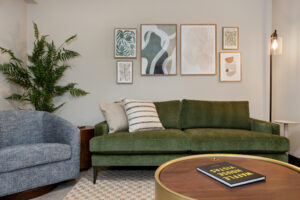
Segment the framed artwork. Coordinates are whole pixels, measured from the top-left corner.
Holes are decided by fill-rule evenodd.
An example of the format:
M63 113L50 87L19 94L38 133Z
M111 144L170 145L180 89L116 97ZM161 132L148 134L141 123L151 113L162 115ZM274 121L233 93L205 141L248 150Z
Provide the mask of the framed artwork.
M217 39L216 41L217 33L217 24L180 24L181 38L181 49L180 53L181 57L181 75L216 75L217 67Z
M141 38L140 36L141 42L141 75L177 75L177 24L142 24L140 30Z
M238 50L239 48L239 27L223 27L223 50Z
M117 60L117 83L120 84L132 84L133 82L133 61L123 61L119 60L118 62Z
M137 35L137 29L135 28L115 28L114 31L114 57L117 58L136 58L136 47L137 41L136 43Z
M225 82L225 81L232 82L241 81L242 79L242 56L240 52L220 52L220 81Z

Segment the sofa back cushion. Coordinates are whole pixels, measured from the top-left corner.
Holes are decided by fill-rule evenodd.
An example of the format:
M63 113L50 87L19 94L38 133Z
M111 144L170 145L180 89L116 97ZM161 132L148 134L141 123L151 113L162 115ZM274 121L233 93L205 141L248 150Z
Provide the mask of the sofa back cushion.
M175 101L156 102L154 103L156 107L161 122L165 128L171 128L180 129L180 120L181 102L178 100L173 100Z
M43 142L43 116L44 112L32 111L0 111L0 147L4 147L14 145L26 144L39 143Z
M210 101L188 100L182 100L181 123L181 128L185 129L190 128L221 128L244 129L250 129L249 107L249 103L246 101L227 101L221 102Z

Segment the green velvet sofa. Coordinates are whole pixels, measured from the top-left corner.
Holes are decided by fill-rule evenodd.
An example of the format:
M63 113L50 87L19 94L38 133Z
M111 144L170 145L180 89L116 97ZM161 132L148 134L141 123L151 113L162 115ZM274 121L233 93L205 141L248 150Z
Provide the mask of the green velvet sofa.
M156 102L155 104L161 121L166 130L130 133L126 131L108 134L108 126L105 121L95 125L95 137L90 140L90 150L92 154L92 165L94 168L94 183L96 179L98 166L158 166L167 161L180 157L194 154L215 153L224 153L247 154L271 158L287 162L288 158L286 154L289 150L289 139L280 136L280 129L279 125L255 119L250 119L249 108L249 103L245 101L225 102L204 101L192 100L184 100L180 101L176 101Z

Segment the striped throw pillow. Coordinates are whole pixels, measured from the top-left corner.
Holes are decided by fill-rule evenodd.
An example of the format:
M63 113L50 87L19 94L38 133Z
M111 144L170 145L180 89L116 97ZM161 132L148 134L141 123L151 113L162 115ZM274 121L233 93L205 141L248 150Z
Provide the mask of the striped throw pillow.
M129 127L129 132L147 131L156 130L164 130L164 128L160 120L155 106L153 102L140 100L136 100L124 99L123 102L128 121Z

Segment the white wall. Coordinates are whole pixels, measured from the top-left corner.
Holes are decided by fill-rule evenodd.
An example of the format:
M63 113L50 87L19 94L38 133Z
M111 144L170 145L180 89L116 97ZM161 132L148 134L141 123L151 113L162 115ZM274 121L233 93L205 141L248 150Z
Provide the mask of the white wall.
M94 124L103 119L98 108L98 101L110 102L119 100L125 97L132 98L159 100L180 99L184 98L210 100L250 100L251 116L267 120L267 75L266 66L268 66L267 47L266 41L271 33L272 4L271 0L175 0L116 0L112 1L102 0L42 0L38 5L28 5L28 51L31 51L33 39L32 20L38 24L42 33L51 35L52 39L58 44L74 33L78 33L78 40L70 46L81 53L81 57L73 61L73 68L66 75L62 82L74 81L78 83L80 87L90 92L88 96L76 99L65 97L56 102L68 101L66 105L56 113L77 125ZM116 62L113 58L113 28L118 27L138 27L144 23L174 23L178 24L189 23L216 23L218 27L218 51L221 51L221 26L240 26L240 48L243 55L243 81L239 83L220 83L217 76L202 76L184 77L179 75L171 77L140 77L140 71L139 58L134 61L134 85L116 85ZM177 62L180 63L179 53Z
M27 7L26 3L22 0L0 0L0 46L6 48L11 49L15 52L16 56L25 60L26 58L26 52L27 30ZM17 90L11 84L7 83L3 75L0 73L0 110L14 109L16 105L4 99L4 98L11 94L11 92ZM8 62L9 57L0 53L0 63Z
M274 100L274 119L280 119L296 121L300 122L300 93L299 89L300 83L300 26L299 22L300 20L300 0L273 0L273 29L277 29L279 35L283 37L283 55L275 57L273 61L274 72L273 76L274 94L273 98ZM291 144L291 154L299 158L300 158L300 125L292 125L289 129L289 137Z

